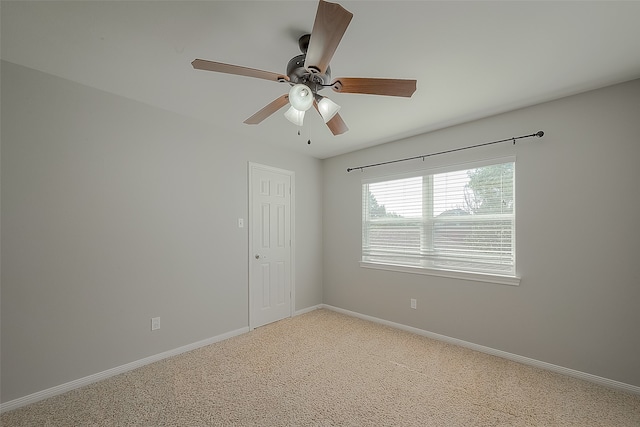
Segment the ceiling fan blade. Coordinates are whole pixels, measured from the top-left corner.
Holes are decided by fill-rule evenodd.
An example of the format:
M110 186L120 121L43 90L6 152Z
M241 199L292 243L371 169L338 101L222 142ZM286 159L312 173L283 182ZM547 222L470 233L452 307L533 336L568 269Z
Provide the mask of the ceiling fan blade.
M392 96L409 97L415 92L417 80L393 79L369 78L347 78L341 77L335 79L332 83L332 87L334 91L342 93L349 93L368 94Z
M335 137L336 136L342 134L349 130L346 124L342 119L338 112L326 123L329 128ZM320 113L318 104L315 100L313 104L317 112Z
M329 128L335 137L336 136L342 134L348 131L349 129L346 124L337 112L334 117L326 123Z
M338 4L320 0L319 3L306 55L305 64L306 69L324 74L353 16L354 15Z
M250 117L243 122L246 124L258 124L271 115L280 109L288 103L288 93L277 98L266 106Z
M244 76L264 79L278 82L289 81L289 77L283 74L275 73L251 68L234 65L200 59L196 59L191 63L194 69L196 69Z

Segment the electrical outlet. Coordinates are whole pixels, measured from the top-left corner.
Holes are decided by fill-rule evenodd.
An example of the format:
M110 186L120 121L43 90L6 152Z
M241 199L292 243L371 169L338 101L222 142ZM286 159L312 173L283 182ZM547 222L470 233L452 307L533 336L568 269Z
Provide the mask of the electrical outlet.
M412 298L410 301L410 305L411 309L417 309L417 300Z
M151 319L151 329L152 331L160 329L160 317L155 317Z
M238 228L243 228L244 226L244 219L242 218L238 218Z

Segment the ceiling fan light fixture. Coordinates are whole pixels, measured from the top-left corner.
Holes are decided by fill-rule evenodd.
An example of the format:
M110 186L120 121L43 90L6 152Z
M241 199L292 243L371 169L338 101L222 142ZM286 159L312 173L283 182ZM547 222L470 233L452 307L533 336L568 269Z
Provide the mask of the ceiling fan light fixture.
M298 110L292 106L284 113L284 115L289 121L298 126L302 126L305 113L305 111Z
M309 109L313 104L314 97L312 92L310 88L303 84L296 84L290 89L289 96L289 101L292 107L299 111L303 112Z
M337 114L341 107L337 104L328 98L322 97L318 103L318 110L326 124L329 121Z

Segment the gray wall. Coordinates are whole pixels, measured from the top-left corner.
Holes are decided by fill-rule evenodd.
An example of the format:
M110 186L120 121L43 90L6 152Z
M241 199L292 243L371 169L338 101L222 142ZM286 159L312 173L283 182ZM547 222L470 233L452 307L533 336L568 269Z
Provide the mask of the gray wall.
M640 351L640 224L640 79L632 82L590 92L326 160L324 164L324 303L334 306L633 385L640 386L638 358ZM522 279L519 287L359 268L361 236L361 179L413 169L516 154L517 270ZM345 168L445 150L539 131L546 131L544 138L524 140L515 146L507 143L416 161L347 173ZM410 297L418 300L418 310L410 310Z
M320 160L225 136L205 124L33 70L2 61L1 268L1 399L5 402L143 358L248 326L248 228L238 229L236 218L248 216L247 162L258 162L296 172L296 310L322 303L322 250L321 205L322 169ZM161 316L161 330L150 332L150 317Z

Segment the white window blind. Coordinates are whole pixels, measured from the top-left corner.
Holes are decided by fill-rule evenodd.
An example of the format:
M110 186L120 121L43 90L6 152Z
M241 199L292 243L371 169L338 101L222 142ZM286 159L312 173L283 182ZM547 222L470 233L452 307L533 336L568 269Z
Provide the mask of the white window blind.
M374 182L363 183L362 192L362 260L366 262L433 269L510 276L515 276L515 162L511 161L460 170Z

